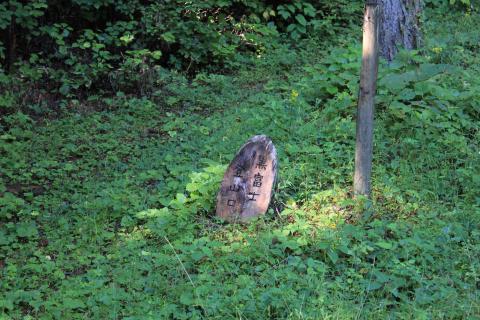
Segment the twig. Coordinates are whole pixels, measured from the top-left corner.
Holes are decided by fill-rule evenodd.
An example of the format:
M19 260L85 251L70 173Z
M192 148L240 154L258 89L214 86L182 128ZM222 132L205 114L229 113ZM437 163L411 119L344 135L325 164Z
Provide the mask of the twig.
M176 252L173 246L166 236L164 236L164 238L167 242L171 248L180 264L183 269L183 270L187 276L191 284L194 288L196 288L195 285L192 280L184 265Z

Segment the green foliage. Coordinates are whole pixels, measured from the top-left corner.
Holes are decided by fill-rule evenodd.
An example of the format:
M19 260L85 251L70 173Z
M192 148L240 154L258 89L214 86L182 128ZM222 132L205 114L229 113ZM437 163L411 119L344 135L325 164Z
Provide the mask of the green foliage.
M380 66L376 112L373 200L351 198L355 127L354 120L360 63L358 29L347 31L332 44L320 37L297 43L297 50L282 44L255 59L240 60L237 74L198 72L192 79L156 65L166 52L131 46L121 59L130 59L123 73L129 86L156 84L141 98L121 92L105 97L96 94L80 102L73 82L65 90L64 117L39 112L48 96L22 112L17 109L26 92L10 77L0 76L2 83L19 89L1 93L0 107L9 110L0 123L0 318L12 319L89 318L162 319L241 319L475 318L479 313L480 188L479 129L480 113L479 46L472 31L480 21L474 15L458 24L459 13L440 17L437 12L426 20L427 43L423 51L401 52L394 62ZM230 225L213 218L216 191L227 164L246 139L259 132L271 136L279 153L279 183L273 209L250 225ZM58 59L83 59L80 53L86 51L84 63L102 63L102 46L95 61L86 59L96 52L92 48L106 40L88 31L80 32L76 41L67 40L75 30L59 23L46 31L59 47ZM93 18L114 1L74 1ZM31 83L45 71L37 66L41 55L22 65L22 72ZM127 17L133 2L114 2ZM145 79L137 75L145 64L152 65ZM84 72L80 65L74 81L85 81ZM132 43L132 36L123 36L120 43Z
M45 11L48 7L46 0L36 0L23 3L15 0L11 0L0 4L0 29L6 29L10 24L13 19L20 27L25 29L31 32L35 32L35 29L39 26L38 21L40 17L44 16Z
M112 91L149 95L163 68L181 70L191 75L204 70L217 70L239 65L240 56L257 55L280 43L280 32L286 32L295 40L307 35L307 31L333 33L334 24L353 18L344 18L340 13L350 13L350 2L345 1L335 6L325 3L296 1L273 4L264 0L247 1L229 0L216 0L187 2L175 0L169 1L156 1L144 3L136 0L78 0L67 2L37 0L24 3L14 0L0 4L0 30L4 36L0 38L0 59L3 65L0 74L9 73L14 84L6 87L13 91L20 85L26 91L21 99L26 104L45 96L58 105L61 99L75 97L83 99L89 95ZM7 96L0 99L0 104L5 104L11 98Z
M436 8L440 8L442 11L447 12L451 9L453 8L468 12L471 12L479 9L477 7L475 4L475 1L469 0L425 0L425 4L428 6Z
M279 5L277 9L278 10L278 14L284 21L289 22L288 26L286 30L292 38L296 40L306 33L309 22L307 19L313 19L316 15L316 9L309 3L304 3L300 1L296 1L291 4Z

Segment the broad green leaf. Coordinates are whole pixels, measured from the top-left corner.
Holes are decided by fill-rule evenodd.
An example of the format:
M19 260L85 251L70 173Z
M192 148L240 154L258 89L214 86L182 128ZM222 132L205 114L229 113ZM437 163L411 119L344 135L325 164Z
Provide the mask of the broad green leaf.
M295 17L296 21L302 25L302 26L306 26L307 24L307 22L305 18L302 14L297 14Z
M393 248L393 245L392 244L388 242L381 241L379 242L374 243L381 248L386 249L388 250Z

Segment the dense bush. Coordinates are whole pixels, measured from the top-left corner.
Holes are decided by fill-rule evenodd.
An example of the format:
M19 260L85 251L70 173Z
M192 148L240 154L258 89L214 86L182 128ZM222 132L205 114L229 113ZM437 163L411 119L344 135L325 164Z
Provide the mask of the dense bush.
M359 1L353 7L349 1L331 4L327 1L313 2L304 1L230 0L187 1L171 0L155 1L121 0L86 0L52 1L41 0L25 1L11 0L0 5L0 58L3 72L18 75L23 82L29 82L30 87L45 89L50 93L67 96L87 91L91 88L140 92L142 87L156 78L162 67L186 71L191 74L201 69L219 68L236 61L235 57L245 52L258 53L279 40L279 30L295 40L312 31L319 33L332 33L335 27L345 25L358 20L358 15L352 14L362 9Z
M475 0L424 0L425 4L430 7L435 8L441 8L444 10L450 10L453 8L470 12L478 9L474 4Z

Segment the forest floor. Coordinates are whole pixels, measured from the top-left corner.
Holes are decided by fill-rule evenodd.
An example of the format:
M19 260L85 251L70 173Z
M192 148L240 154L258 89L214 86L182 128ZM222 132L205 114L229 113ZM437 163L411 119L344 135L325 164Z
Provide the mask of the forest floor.
M9 116L16 125L1 137L0 246L0 319L62 318L67 319L352 319L357 318L480 319L480 77L479 17L472 16L450 16L431 19L442 22L441 27L427 20L424 50L400 53L394 62L380 67L376 113L372 202L351 199L355 133L355 115L360 59L360 28L326 44L318 39L306 40L296 48L281 46L263 56L247 60L235 74L199 74L192 82L173 72L158 80L153 96L143 98L117 97L100 101L104 111L71 111L64 117L36 123L21 113ZM225 224L213 217L215 196L226 166L247 139L256 134L267 134L274 142L279 156L279 182L274 205L267 215L248 225Z

